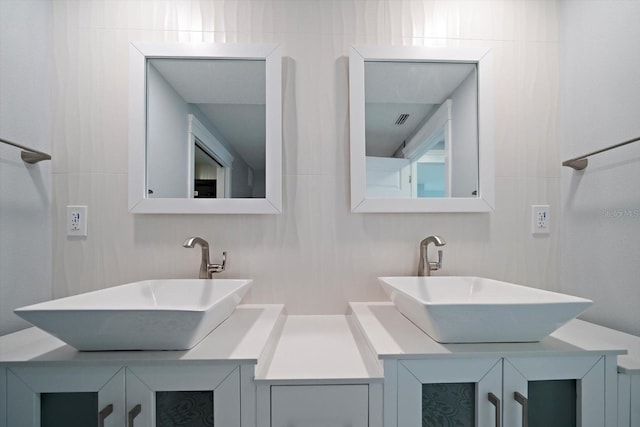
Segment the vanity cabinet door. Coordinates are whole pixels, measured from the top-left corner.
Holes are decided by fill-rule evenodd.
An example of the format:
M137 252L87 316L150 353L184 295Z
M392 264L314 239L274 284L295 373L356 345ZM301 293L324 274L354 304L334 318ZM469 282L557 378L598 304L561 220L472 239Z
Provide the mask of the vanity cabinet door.
M418 360L403 360L398 362L397 417L397 427L433 427L447 425L466 427L501 427L502 373L502 360L498 358L450 359Z
M236 365L177 365L173 364L159 365L152 365L128 367L126 379L127 403L126 407L127 419L126 427L171 427L175 426L204 427L214 426L240 427L240 368Z
M603 356L579 356L575 357L541 358L508 358L504 360L504 426L525 427L601 427L607 425L605 419L605 361Z
M640 375L637 373L618 373L617 377L618 381L618 427L640 427Z
M6 381L7 391L7 426L32 426L99 427L123 427L125 420L124 414L125 402L125 373L122 367L86 367L82 366L68 367L33 367L12 367L7 369Z
M6 368L0 366L0 427L7 427L7 420L6 416L7 412L7 396L6 391L7 393L6 382Z

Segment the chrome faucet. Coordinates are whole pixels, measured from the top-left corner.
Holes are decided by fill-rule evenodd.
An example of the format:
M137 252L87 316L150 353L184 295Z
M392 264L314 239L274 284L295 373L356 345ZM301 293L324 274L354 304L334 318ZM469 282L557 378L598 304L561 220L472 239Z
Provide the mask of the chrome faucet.
M222 264L211 264L209 261L209 245L207 241L199 237L191 237L182 244L186 248L194 248L196 244L201 245L202 257L199 273L199 279L211 279L214 273L218 273L225 270L227 252L223 250Z
M428 245L432 243L439 247L443 246L447 243L440 236L434 235L428 237L421 241L420 246L420 258L418 272L418 276L430 276L432 271L436 271L442 268L442 261L443 251L438 249L438 262L430 262L428 258Z

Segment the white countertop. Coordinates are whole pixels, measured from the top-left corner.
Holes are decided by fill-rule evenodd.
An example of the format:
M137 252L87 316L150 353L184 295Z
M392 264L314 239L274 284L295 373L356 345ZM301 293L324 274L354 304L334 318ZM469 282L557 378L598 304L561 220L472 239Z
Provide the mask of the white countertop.
M80 352L56 338L37 328L30 328L0 337L0 364L56 362L54 363L112 363L125 364L139 362L180 361L229 361L256 364L271 340L278 332L285 319L284 306L280 304L246 304L237 306L235 312L191 350L181 351L136 351Z
M350 314L368 341L371 347L380 359L391 358L426 358L488 356L566 356L582 354L589 352L604 354L620 355L626 353L625 346L615 343L592 338L590 332L575 325L575 322L587 323L575 320L560 330L539 342L523 343L485 343L463 344L441 344L436 342L396 310L392 302L376 302L372 303L350 303Z
M124 364L171 361L257 363L256 380L274 383L368 383L382 381L383 373L378 358L417 358L495 356L571 356L587 352L618 355L618 371L627 374L640 375L640 338L581 320L573 320L540 342L522 343L441 344L434 341L395 309L391 302L351 303L349 316L285 316L283 304L253 304L239 305L232 315L193 349L186 351L146 351L80 352L38 328L29 328L0 338L0 365L43 363L66 364L89 363Z
M640 375L640 337L581 320L576 319L556 331L553 335L558 338L568 341L581 346L587 346L594 342L603 343L613 348L622 348L627 349L627 354L618 356L618 371L626 374L635 375Z
M310 316L288 316L273 355L256 374L256 381L264 381L272 383L333 383L361 383L382 382L383 373L378 363L358 332L354 330L347 317L340 315L318 315Z

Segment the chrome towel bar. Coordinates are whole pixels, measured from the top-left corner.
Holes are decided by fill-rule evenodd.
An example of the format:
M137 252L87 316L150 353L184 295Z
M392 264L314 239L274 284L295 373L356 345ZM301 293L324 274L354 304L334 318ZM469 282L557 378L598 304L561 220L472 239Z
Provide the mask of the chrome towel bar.
M22 149L21 157L24 162L32 164L37 163L43 160L51 160L51 155L30 148L16 143L11 141L0 138L0 142Z
M588 164L588 160L587 157L607 151L635 142L640 141L640 137L638 137L633 139L616 144L606 148L602 149L577 157L567 160L562 163L563 166L571 167L575 170L582 170L586 168Z

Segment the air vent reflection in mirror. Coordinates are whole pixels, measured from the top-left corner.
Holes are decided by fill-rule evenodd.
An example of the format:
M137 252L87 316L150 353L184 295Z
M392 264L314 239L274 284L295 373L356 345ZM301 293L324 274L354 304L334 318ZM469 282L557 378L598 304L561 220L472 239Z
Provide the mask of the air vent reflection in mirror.
M395 122L395 125L402 125L406 122L410 115L406 113L403 113L399 115Z

